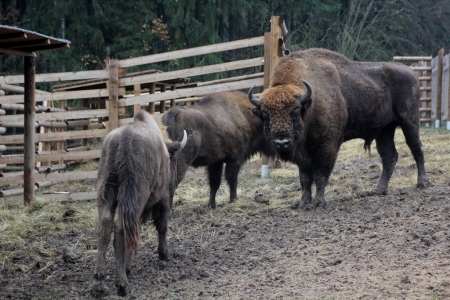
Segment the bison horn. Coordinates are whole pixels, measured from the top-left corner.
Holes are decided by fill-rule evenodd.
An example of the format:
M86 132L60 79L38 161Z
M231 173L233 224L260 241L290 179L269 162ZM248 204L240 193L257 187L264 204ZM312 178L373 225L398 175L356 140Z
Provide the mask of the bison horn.
M185 129L184 132L183 138L180 144L180 148L183 149L187 142L187 134Z
M310 84L306 80L302 80L302 81L305 85L307 89L306 93L303 94L298 97L298 101L299 101L301 105L303 105L309 101L311 97L312 93L312 89Z
M254 105L258 107L259 107L264 103L261 100L254 96L253 95L253 90L255 87L255 85L251 87L248 92L248 97L250 102Z

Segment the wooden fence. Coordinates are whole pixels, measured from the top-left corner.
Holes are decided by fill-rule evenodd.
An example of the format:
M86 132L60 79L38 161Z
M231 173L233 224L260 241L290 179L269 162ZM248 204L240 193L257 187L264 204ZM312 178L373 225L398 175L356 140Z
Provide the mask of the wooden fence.
M55 73L49 74L36 74L35 79L36 83L48 83L52 85L52 92L36 90L35 101L40 104L35 107L36 148L35 157L36 165L34 170L35 190L71 180L93 179L97 177L97 171L66 172L69 168L87 161L99 158L101 141L110 131L131 121L133 113L142 108L147 110L157 118L169 108L178 105L189 105L196 102L205 94L222 91L245 90L254 85L267 88L270 81L270 71L281 56L290 53L284 46L283 37L288 32L280 17L271 17L271 29L264 36L188 49L122 60L110 59L106 70ZM23 199L24 163L23 147L24 105L23 87L24 75L0 76L0 204L8 200L15 201ZM437 57L394 57L394 61L408 62L416 72L420 81L421 99L421 123L428 124L435 123L436 127L445 124L450 130L450 122L447 122L449 111L449 55L444 55L443 48ZM242 60L181 70L166 72L150 68L152 64L195 56L246 48L255 46L257 55ZM190 77L242 69L244 75L209 81L191 82ZM46 198L65 200L95 199L95 192L83 193L46 195ZM145 71L130 73L127 69L142 65L150 67ZM97 147L92 147L93 141L98 141ZM269 164L263 156L262 164Z
M63 172L72 166L100 157L101 148L91 149L89 141L102 140L110 131L131 121L133 113L142 108L146 109L157 118L168 108L178 105L189 105L196 102L205 94L222 91L246 90L252 86L267 87L271 68L277 61L280 56L288 52L284 48L283 36L288 32L280 17L272 17L271 31L264 36L147 56L120 60L110 59L106 70L41 74L35 74L35 83L52 83L52 92L36 90L35 101L40 104L35 107L36 149L35 190L65 181L96 178L98 171L76 172ZM24 158L23 151L24 103L23 88L19 85L24 83L24 75L0 76L0 90L10 92L0 96L0 155L0 204L7 200L20 200L23 189L24 174L23 169ZM260 56L252 57L242 60L187 69L167 72L151 69L141 72L127 73L127 68L201 55L244 48L257 47ZM190 82L189 77L230 71L242 69L245 75L204 82ZM69 200L91 199L95 198L95 192L69 195L61 194L52 197ZM18 154L10 154L16 150Z
M448 117L450 104L449 99L450 78L449 69L449 64L450 54L444 55L444 49L440 49L437 56L395 56L393 59L394 62L405 62L410 63L411 68L416 72L419 80L421 94L419 111L421 112L420 120L421 124L428 126L433 125L437 128L443 126L450 130L450 122L448 122Z

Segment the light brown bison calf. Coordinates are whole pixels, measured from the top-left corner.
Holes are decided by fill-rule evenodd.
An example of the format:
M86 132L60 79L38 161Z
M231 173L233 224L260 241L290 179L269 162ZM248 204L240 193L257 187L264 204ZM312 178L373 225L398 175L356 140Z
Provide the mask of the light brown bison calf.
M158 232L158 253L160 259L167 259L167 248L166 235L168 223L171 214L170 199L170 186L176 178L174 166L178 154L186 143L187 138L185 134L181 143L177 141L173 142L164 137L153 117L144 111L140 111L135 116L133 122L124 127L118 128L108 134L104 141L98 171L97 196L98 216L99 220L98 231L98 251L93 283L91 287L91 295L95 297L102 297L107 293L103 283L105 276L105 260L107 248L114 228L114 245L116 261L116 278L117 294L124 297L127 293L127 275L130 271L131 255L137 251L141 226L151 217ZM117 217L114 223L114 218L117 208Z

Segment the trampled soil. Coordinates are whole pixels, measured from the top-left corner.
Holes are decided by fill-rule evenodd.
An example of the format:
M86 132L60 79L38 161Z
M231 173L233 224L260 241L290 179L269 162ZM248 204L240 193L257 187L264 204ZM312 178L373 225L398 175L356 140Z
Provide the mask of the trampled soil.
M344 144L326 192L328 204L326 209L301 211L291 208L301 197L297 166L287 165L272 171L272 179L260 179L258 170L243 171L240 176L239 201L229 205L227 187L223 185L218 196L219 206L214 210L205 207L208 189L205 178L185 180L178 190L168 238L170 261L159 261L156 252L156 233L150 223L145 226L139 251L132 263L132 271L129 277L129 299L418 299L450 299L450 190L449 181L450 135L428 129L422 133L427 170L432 186L423 190L415 189L417 172L409 150L404 146L401 135L398 142L399 160L391 181L389 192L384 196L373 196L370 192L380 177L380 163L374 148L371 156L364 152L361 141ZM65 212L73 215L73 229L56 234L28 236L30 245L40 238L42 247L31 252L14 249L0 267L0 299L90 299L89 288L92 280L96 251L96 227L82 228L76 220L91 217L86 212L95 210L95 201L83 205L75 204ZM108 299L117 299L114 283L115 262L111 244L108 256Z

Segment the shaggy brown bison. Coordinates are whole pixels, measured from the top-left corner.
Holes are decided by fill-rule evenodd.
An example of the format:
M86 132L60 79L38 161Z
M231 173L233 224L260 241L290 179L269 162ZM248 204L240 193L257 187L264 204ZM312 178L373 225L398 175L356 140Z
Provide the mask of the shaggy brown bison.
M124 127L118 128L108 134L104 141L98 171L97 196L98 216L98 252L91 294L96 297L103 296L105 292L102 281L105 277L105 259L107 249L114 226L114 243L116 262L116 272L117 294L124 297L127 293L127 274L130 270L131 255L137 251L141 226L151 217L158 232L158 251L160 259L167 259L167 248L166 235L168 223L170 216L170 181L174 182L176 175L173 171L178 154L186 143L186 133L181 143L177 141L173 142L164 138L154 118L143 110L135 115L133 122ZM117 208L117 217L114 223L114 217Z
M171 139L180 139L184 129L188 132L189 139L177 162L177 184L181 182L189 166L198 167L206 165L210 189L208 205L215 209L216 204L215 197L221 181L223 166L225 162L225 175L230 191L230 202L236 201L237 197L238 174L242 165L253 155L260 152L272 157L276 152L262 134L263 122L251 112L251 106L245 94L240 92L222 92L205 96L197 104L187 107L174 107L168 110L161 119Z
M400 126L417 165L418 173L417 186L421 188L429 185L424 165L424 157L419 136L419 87L417 77L411 69L404 65L380 62L354 62L338 53L324 49L310 49L303 51L299 51L280 59L274 69L270 87L263 92L259 98L253 96L252 87L248 93L249 100L256 106L252 111L264 121L264 133L275 147L281 159L294 162L298 165L303 194L298 207L303 208L312 202L311 188L314 181L316 188L315 205L326 207L324 190L335 163L338 151L342 143L351 139L360 138L365 140L365 148L370 150L370 144L374 139L382 161L382 175L373 193L385 194L398 157L394 142L395 128Z

